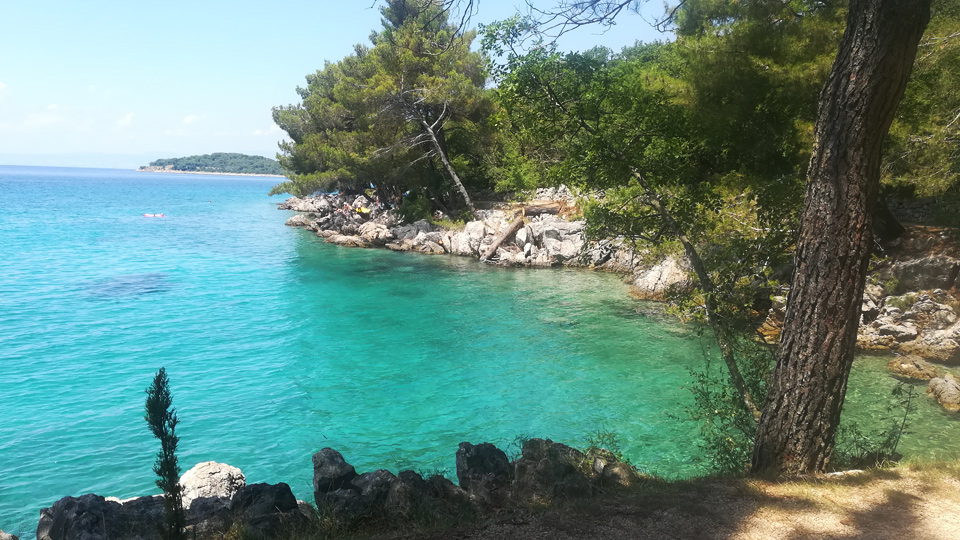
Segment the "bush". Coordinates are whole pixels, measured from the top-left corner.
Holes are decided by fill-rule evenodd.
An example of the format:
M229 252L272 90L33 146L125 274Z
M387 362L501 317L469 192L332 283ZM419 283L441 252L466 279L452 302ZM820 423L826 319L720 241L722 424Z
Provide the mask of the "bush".
M182 498L182 488L179 483L180 469L176 453L179 438L174 432L179 420L175 409L171 407L172 397L169 388L169 381L164 368L160 368L152 383L146 390L145 419L152 433L161 442L161 451L157 453L157 459L152 471L158 476L156 484L163 492L166 524L162 529L162 537L166 540L185 540L185 515Z

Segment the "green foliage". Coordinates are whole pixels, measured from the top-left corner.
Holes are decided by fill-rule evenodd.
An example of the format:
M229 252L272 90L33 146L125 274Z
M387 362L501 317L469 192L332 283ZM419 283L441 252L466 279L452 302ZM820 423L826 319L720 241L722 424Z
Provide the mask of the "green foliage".
M152 471L158 476L155 484L163 491L165 514L165 524L161 532L164 540L182 540L186 539L185 528L185 515L182 498L182 488L179 483L181 472L176 454L179 438L174 431L179 421L176 413L176 409L172 408L172 398L169 387L169 381L164 368L160 368L151 385L146 389L145 418L151 432L161 442L161 450L157 454L157 459Z
M388 0L382 10L384 27L371 35L371 46L356 45L353 54L307 77L307 88L299 88L301 103L273 109L274 120L292 139L282 143L278 159L291 180L293 193L299 196L336 189L357 191L373 185L382 197L393 198L408 190L425 190L436 205L449 208L459 204L459 189L449 170L459 171L459 179L471 190L490 186L490 148L496 144L495 106L485 88L487 59L470 49L475 35L449 23L442 3L434 0Z
M857 423L849 425L841 424L838 435L838 440L832 462L833 467L840 470L845 469L875 467L897 462L903 457L896 451L902 436L909 427L910 416L915 410L915 401L918 396L915 386L899 381L890 392L895 401L887 408L888 412L897 413L896 417L891 419L888 428L866 435Z
M412 193L404 197L397 211L403 223L412 223L419 220L430 219L432 212L432 205L430 200L416 193Z
M716 369L709 354L705 352L706 363L703 370L692 372L693 382L690 387L694 397L694 406L687 410L687 419L700 423L702 437L701 448L707 456L711 470L724 474L742 474L751 461L756 423L751 414L745 409L738 393L730 382L727 373ZM775 359L771 350L764 345L746 336L732 341L735 348L735 357L753 398L762 403L766 395L766 383L772 370Z
M179 158L160 159L149 163L150 167L170 168L175 171L188 171L226 173L283 175L283 171L277 161L260 156L254 156L237 153L212 153L214 154L198 155Z
M960 78L960 0L933 0L932 18L922 39L909 83L886 142L883 183L885 192L900 197L946 195L960 190L960 151L957 143L960 139Z

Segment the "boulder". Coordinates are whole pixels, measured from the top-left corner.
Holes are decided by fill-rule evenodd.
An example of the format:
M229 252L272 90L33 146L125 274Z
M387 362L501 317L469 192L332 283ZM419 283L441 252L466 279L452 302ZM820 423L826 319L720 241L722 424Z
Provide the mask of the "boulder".
M589 461L583 453L566 445L548 440L534 438L527 441L523 444L520 458L513 463L514 477L514 491L520 499L536 497L557 497L572 498L589 496L592 490L590 482L591 470Z
M494 505L502 505L507 497L507 488L510 484L511 474L509 462L505 453L492 444L488 443L474 445L464 442L459 445L456 455L456 471L460 486L464 490L474 498L484 503Z
M879 325L876 332L881 336L891 336L897 341L910 341L917 338L919 333L916 327L911 324L900 325L890 324Z
M369 500L373 505L382 506L387 497L392 485L397 479L397 477L385 469L380 469L375 471L362 474L354 478L351 483L359 492L362 497Z
M183 505L188 515L188 522L198 522L213 516L216 512L228 509L235 494L246 485L245 477L241 470L226 464L210 461L197 464L182 475L180 481L183 491Z
M383 246L394 239L394 235L386 225L381 223L371 221L361 224L358 230L361 240L373 246Z
M96 540L159 539L158 531L163 519L163 497L144 497L123 502L93 494L88 494L80 497L64 497L48 508L42 509L36 535L38 540Z
M296 214L288 219L285 223L286 226L295 227L307 227L311 225L313 221L311 217L305 214Z
M600 475L600 483L605 486L628 487L634 485L642 479L633 467L625 463L617 461L606 465L603 469Z
M634 293L641 298L656 300L662 300L669 289L675 286L684 286L689 283L688 274L677 259L672 257L668 257L659 263L651 267L642 269L634 274L632 284Z
M947 290L953 288L957 283L960 270L960 259L939 255L932 255L924 258L895 262L889 268L883 269L880 273L881 279L894 278L898 284L897 288L904 291L934 289L942 289Z
M16 536L12 534L4 532L5 531L0 530L0 540L18 540L20 539Z
M924 380L929 380L937 377L939 373L936 367L917 356L912 355L899 357L892 360L887 364L888 369L896 376L909 379Z
M307 519L300 510L299 503L286 483L272 484L260 483L245 486L236 493L232 500L230 510L234 517L236 525L239 521L249 538L275 538L285 531L290 531L305 525Z
M390 485L389 491L384 502L384 508L387 512L405 516L411 514L426 496L428 485L421 475L411 470L406 470L399 473L396 478Z
M953 412L960 411L960 382L951 374L947 374L942 378L935 378L931 380L926 391L937 399L940 404L947 410Z
M294 202L288 204L288 209L298 212L303 212L307 213L312 212L318 212L322 211L318 207L316 203L313 199L299 199Z
M335 491L345 487L349 487L351 481L358 476L353 466L347 463L339 452L330 448L324 448L319 452L315 453L312 458L314 471L313 476L313 485L315 496ZM318 498L317 503L321 504Z
M334 234L327 237L327 242L346 247L365 247L366 245L364 241L360 237L356 236L339 234Z

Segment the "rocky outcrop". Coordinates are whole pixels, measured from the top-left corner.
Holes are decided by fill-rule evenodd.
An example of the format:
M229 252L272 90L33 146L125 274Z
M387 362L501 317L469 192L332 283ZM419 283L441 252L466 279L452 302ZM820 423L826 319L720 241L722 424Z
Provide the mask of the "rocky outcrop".
M509 461L505 453L490 443L484 443L475 446L465 441L459 445L456 455L456 472L460 487L466 491L471 497L487 505L501 506L508 498L508 487L511 481L511 473Z
M52 507L42 509L36 535L38 540L99 540L148 539L159 538L159 526L163 520L163 497L144 497L122 501L106 498L92 493L78 497L65 497L56 502Z
M664 300L668 291L674 287L690 287L689 270L676 258L669 256L660 262L648 268L642 268L632 276L632 283L634 294L644 299L657 300Z
M939 376L939 371L935 366L919 357L910 355L895 358L887 364L888 369L896 376L907 379L920 380L929 380Z
M305 227L309 226L313 222L313 218L309 215L305 214L296 214L288 219L285 223L286 226L295 227Z
M589 496L592 491L591 478L594 476L590 462L585 454L571 447L545 439L530 439L523 444L520 458L513 463L514 479L513 489L519 499L546 498L577 498Z
M4 532L5 531L0 530L0 540L18 540L20 539L16 536L12 534Z
M960 411L960 382L952 374L948 374L941 378L935 378L930 381L926 392L930 394L948 411L955 412Z
M892 351L907 355L918 356L925 359L948 364L960 363L960 314L956 312L957 299L943 290L937 289L881 299L882 306L874 320L860 327L858 346L861 350L876 351Z
M188 524L204 524L201 528L209 529L215 527L215 523L205 523L211 521L221 524L226 522L228 518L226 514L236 493L246 485L246 478L240 469L226 464L209 461L197 464L181 476L180 483L183 489L183 506L187 510Z
M249 538L260 539L278 538L283 531L294 531L302 527L308 522L289 486L284 483L273 484L259 483L245 486L234 495L230 508L234 524L240 526Z
M121 500L116 498L90 494L79 497L65 497L50 507L42 510L37 532L37 540L97 540L101 538L114 540L159 538L158 528L164 519L163 497L158 495ZM235 496L245 485L245 477L239 468L210 461L198 464L181 476L181 485L184 490L183 499L188 527L203 533L226 530L231 520L230 510Z

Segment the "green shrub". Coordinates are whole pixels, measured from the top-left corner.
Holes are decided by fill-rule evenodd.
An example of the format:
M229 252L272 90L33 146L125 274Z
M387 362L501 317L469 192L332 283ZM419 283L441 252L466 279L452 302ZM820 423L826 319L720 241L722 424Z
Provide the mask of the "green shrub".
M174 431L179 420L175 410L172 406L172 398L169 388L169 381L164 368L160 368L152 383L146 390L145 419L151 431L161 444L153 470L158 477L156 484L163 492L165 515L165 524L161 532L164 540L185 540L185 515L182 498L182 488L179 483L180 469L176 453L179 438Z

